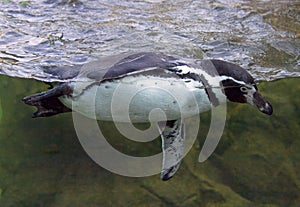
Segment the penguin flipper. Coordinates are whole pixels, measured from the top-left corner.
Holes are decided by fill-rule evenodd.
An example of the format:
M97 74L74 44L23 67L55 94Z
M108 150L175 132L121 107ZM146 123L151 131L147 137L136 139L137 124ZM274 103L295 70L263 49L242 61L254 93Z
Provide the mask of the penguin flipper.
M177 120L163 122L159 122L158 125L159 130L161 135L162 141L163 161L162 166L161 179L165 181L171 179L176 172L179 168L182 159L184 155L185 128L182 118Z
M25 103L29 105L37 107L37 111L33 114L33 118L40 117L47 117L66 112L70 112L73 111L61 103L58 97L65 95L69 95L70 94L72 90L68 85L64 83L52 88L50 90L39 93L24 97L22 100Z

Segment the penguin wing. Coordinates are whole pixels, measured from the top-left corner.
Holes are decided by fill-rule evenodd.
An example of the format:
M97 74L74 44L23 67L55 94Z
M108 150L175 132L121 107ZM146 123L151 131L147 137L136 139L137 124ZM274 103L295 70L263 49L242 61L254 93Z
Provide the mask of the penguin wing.
M98 60L87 63L83 65L67 66L44 68L44 72L48 74L55 79L55 78L60 82L67 82L75 80L86 79L94 80L99 81L113 79L135 74L143 73L151 70L155 75L159 75L160 73L164 73L162 69L166 69L185 64L179 61L177 58L160 53L146 52L141 52L139 53L127 53L121 54L105 57L99 58Z
M168 180L173 177L173 176L179 168L182 159L184 155L184 151L185 131L185 127L182 119L177 119L179 120L171 121L159 122L158 125L159 130L161 135L162 141L163 161L162 166L161 179L165 181Z
M173 67L184 64L179 62L176 58L167 55L150 52L142 52L140 53L132 54L120 59L120 60L108 67L101 68L96 66L96 69L89 72L84 76L86 76L91 79L98 80L104 80L118 78L126 76L131 75L142 73L150 71L153 71L157 74L163 71L157 69L167 69ZM99 60L99 65L102 62L108 62L105 60Z

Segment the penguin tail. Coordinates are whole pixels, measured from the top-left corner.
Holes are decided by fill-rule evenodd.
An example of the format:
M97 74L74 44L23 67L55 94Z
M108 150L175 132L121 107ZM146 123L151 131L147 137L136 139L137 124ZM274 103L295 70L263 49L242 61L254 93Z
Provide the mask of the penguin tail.
M24 103L33 106L37 107L37 111L33 114L32 118L41 117L47 117L55 115L60 113L71 112L72 110L67 107L58 99L60 96L67 95L71 94L72 90L72 88L70 87L65 83L58 85L47 91L39 93L24 97L22 100Z

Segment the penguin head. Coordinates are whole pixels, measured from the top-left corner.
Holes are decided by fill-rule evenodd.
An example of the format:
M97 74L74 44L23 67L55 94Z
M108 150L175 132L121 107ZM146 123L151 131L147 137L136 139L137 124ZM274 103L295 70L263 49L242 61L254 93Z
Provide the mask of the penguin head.
M234 102L244 103L248 103L258 108L262 112L269 115L273 114L273 109L271 104L258 92L258 89L254 81L254 79L246 70L239 66L232 63L227 62L219 60L210 60L213 64L221 78L221 82L226 96L229 101Z

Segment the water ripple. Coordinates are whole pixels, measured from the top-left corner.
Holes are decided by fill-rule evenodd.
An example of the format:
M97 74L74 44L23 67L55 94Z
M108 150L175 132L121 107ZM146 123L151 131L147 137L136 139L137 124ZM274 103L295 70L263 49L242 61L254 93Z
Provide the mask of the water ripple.
M111 0L97 1L71 0L1 1L0 22L1 26L0 37L0 73L12 76L31 78L47 81L57 80L44 72L43 68L78 65L86 63L100 56L105 56L130 51L157 51L192 58L217 58L234 62L246 68L260 80L272 80L287 77L300 76L299 50L300 46L299 41L300 37L299 6L296 1L278 1L274 2L265 0L253 1L234 0L200 1L177 0L173 1L152 0L118 1Z

